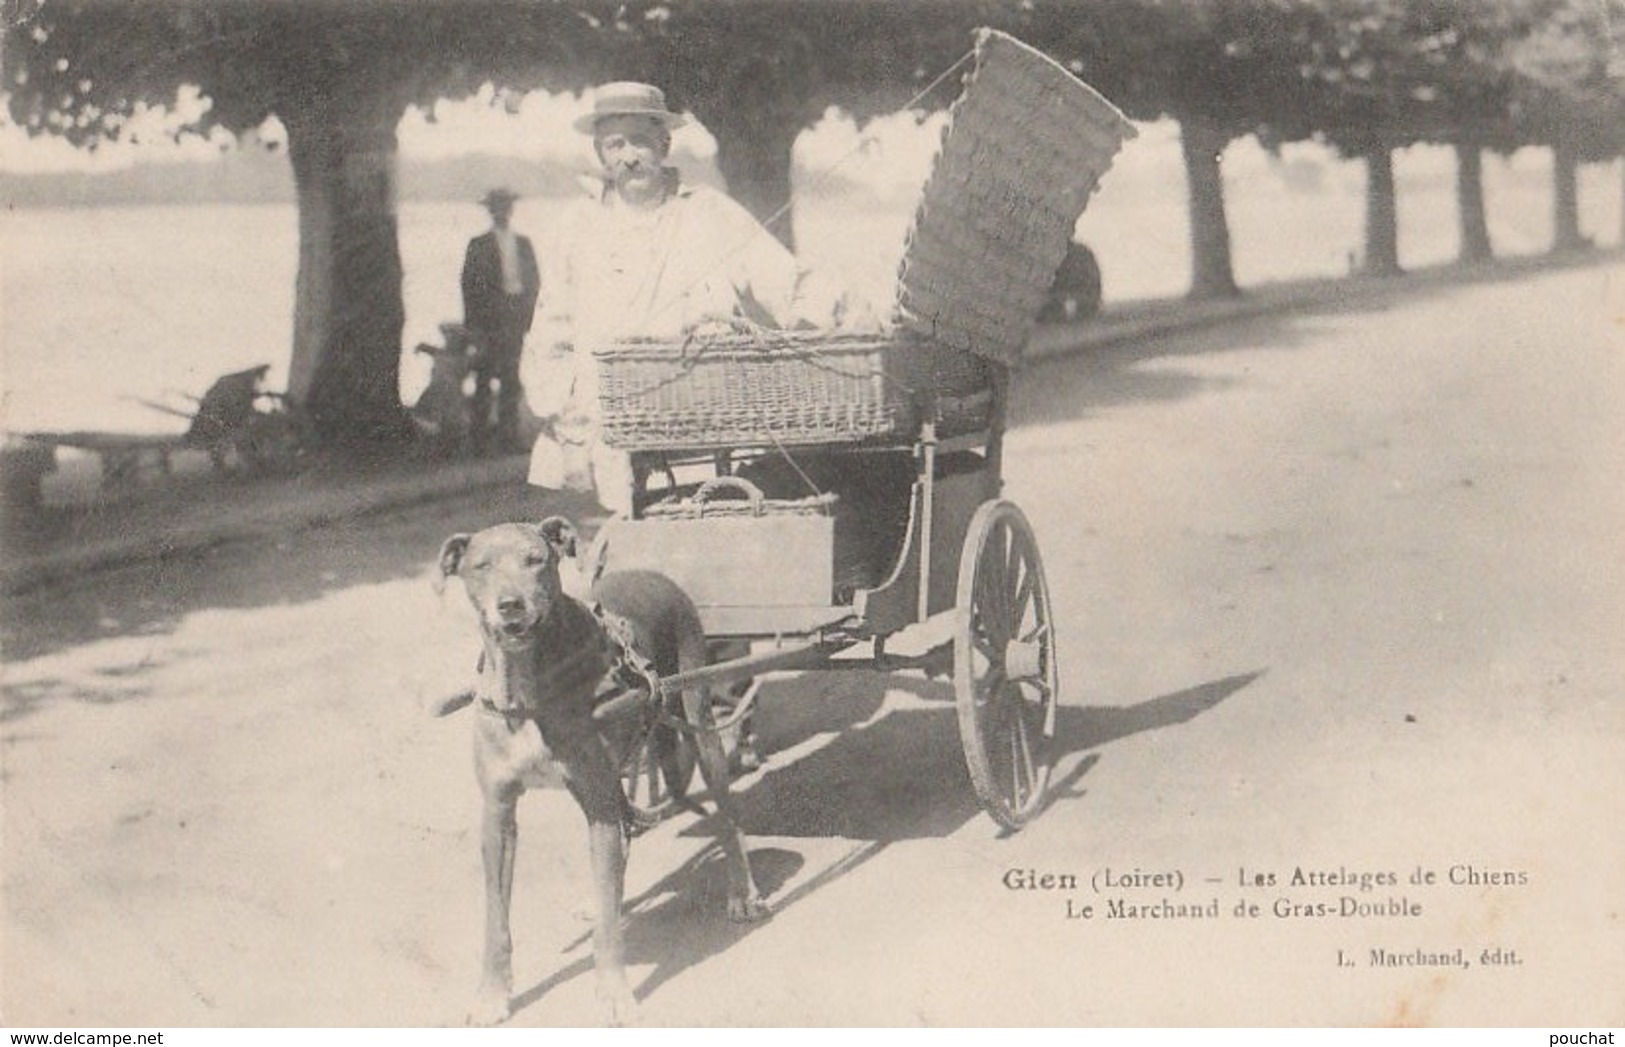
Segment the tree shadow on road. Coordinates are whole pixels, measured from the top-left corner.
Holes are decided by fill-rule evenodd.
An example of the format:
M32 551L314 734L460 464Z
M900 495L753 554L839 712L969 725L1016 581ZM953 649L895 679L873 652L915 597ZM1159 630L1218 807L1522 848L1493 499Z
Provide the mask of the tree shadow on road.
M1120 404L1171 401L1231 386L1235 381L1168 366L1146 367L1147 363L1245 350L1291 351L1313 345L1324 339L1326 322L1382 313L1420 301L1464 293L1474 287L1521 281L1570 269L1617 263L1623 254L1616 249L1563 258L1537 257L1509 259L1482 266L1439 266L1394 277L1361 276L1326 280L1319 289L1263 286L1248 292L1248 299L1259 307L1287 295L1291 301L1250 316L1231 316L1182 331L1149 335L1127 335L1106 345L1037 360L1013 383L1010 428L1081 419L1098 410ZM1175 303L1153 303L1173 315L1186 306Z
M531 518L536 496L518 485L446 499L408 511L343 519L259 539L232 542L5 597L0 603L0 647L11 666L65 652L69 657L31 677L26 671L13 672L0 690L0 723L18 720L56 701L114 702L138 699L150 695L149 677L161 665L193 655L159 641L176 633L189 617L206 612L255 610L309 604L361 587L415 579L429 595L439 543L454 531L472 530L505 520ZM585 501L560 498L558 510L586 521ZM73 649L116 642L80 659ZM448 591L443 599L462 599L460 594Z

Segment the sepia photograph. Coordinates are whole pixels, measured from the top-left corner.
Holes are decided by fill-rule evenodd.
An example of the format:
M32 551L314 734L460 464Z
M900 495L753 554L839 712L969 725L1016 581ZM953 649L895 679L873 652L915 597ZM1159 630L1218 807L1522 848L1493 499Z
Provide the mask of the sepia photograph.
M1625 0L0 0L0 1026L56 1036L101 1029L160 1044L163 1030L565 1028L1530 1029L1561 1043L1610 1042L1625 1019Z

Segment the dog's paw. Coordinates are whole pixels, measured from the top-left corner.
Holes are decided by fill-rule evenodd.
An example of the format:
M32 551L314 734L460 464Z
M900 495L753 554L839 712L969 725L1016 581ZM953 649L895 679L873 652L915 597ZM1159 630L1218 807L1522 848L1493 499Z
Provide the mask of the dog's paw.
M752 892L751 894L730 896L728 906L728 918L732 923L749 923L763 921L772 915L771 908L762 898Z
M744 775L760 769L765 762L758 749L755 737L751 734L741 737L732 757L730 770L737 775Z
M511 1016L510 992L505 988L497 987L483 987L478 994L465 1019L465 1024L478 1027L488 1027L501 1024Z
M597 983L597 996L604 1023L608 1027L623 1027L637 1024L639 1008L635 997L623 974L615 975L608 974L599 976Z

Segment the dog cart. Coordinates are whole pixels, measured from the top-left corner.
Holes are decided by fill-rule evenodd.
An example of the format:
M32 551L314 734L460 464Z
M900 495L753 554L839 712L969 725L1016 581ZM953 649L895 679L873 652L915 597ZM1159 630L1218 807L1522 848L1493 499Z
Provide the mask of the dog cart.
M592 570L647 568L667 573L693 597L714 647L744 653L628 693L598 710L607 719L642 710L647 730L622 772L635 808L654 816L672 801L671 777L690 773L692 758L670 759L693 725L674 725L670 704L684 688L702 684L731 704L714 730L746 716L764 672L845 669L952 671L964 757L976 795L998 825L1017 830L1040 808L1047 783L1060 687L1053 612L1036 537L1021 509L1000 495L1008 380L1088 198L1133 128L1108 102L1043 55L1005 34L982 30L908 237L889 328L873 335L760 331L689 343L629 342L597 351L603 440L632 454L632 513L607 521L585 555ZM917 657L891 654L887 640L906 628L951 615L952 639Z

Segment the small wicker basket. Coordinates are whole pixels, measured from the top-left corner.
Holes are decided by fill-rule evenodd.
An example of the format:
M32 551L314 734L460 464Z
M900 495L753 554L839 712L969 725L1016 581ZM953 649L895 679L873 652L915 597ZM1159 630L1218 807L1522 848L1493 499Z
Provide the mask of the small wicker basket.
M940 150L909 231L889 329L873 335L768 331L689 342L643 341L622 343L596 349L603 439L610 445L628 450L858 442L912 432L928 417L943 431L963 431L988 423L993 365L1016 364L1087 200L1134 128L1111 104L1046 56L1005 34L985 29L977 33L973 65L952 108Z
M644 518L677 519L691 519L778 516L833 516L839 500L836 494L827 492L796 499L767 498L756 485L739 477L723 476L708 481L687 497L671 497L646 507L643 513ZM737 498L717 498L717 494L725 491L741 495Z

